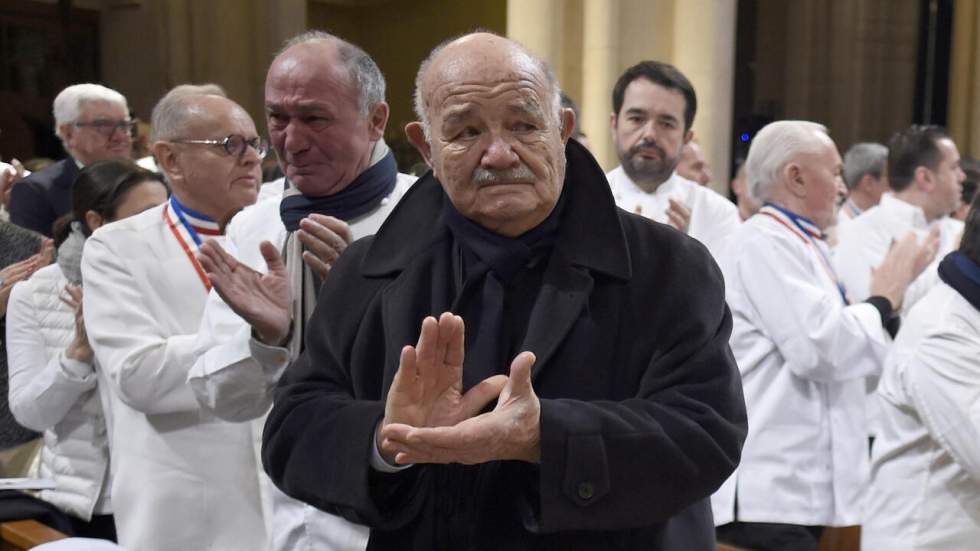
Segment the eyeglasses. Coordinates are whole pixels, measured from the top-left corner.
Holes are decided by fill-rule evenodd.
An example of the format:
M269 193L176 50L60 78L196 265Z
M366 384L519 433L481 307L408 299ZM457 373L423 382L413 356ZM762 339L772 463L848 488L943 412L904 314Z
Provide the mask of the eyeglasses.
M244 155L248 146L252 147L255 151L259 159L264 159L269 150L269 144L263 137L256 137L251 139L247 139L241 135L233 134L223 139L183 140L173 140L174 143L193 144L216 145L221 145L229 155L240 157Z
M125 121L115 121L101 119L90 122L75 122L73 126L84 128L91 128L109 140L117 131L122 130L127 136L134 137L137 125L136 121L129 120Z

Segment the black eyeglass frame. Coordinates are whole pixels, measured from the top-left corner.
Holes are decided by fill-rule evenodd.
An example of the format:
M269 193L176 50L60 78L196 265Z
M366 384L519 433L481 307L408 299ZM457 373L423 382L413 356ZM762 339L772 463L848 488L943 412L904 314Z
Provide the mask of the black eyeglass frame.
M110 139L118 130L122 130L133 139L136 135L136 131L138 124L137 120L115 121L101 119L89 122L73 122L71 125L82 128L91 128L107 139Z
M238 134L232 134L222 139L197 139L169 140L174 143L187 144L198 144L205 145L222 146L226 153L235 157L240 157L244 156L247 147L251 147L256 151L257 155L260 160L264 159L268 153L269 149L269 142L264 138L260 136L251 139L247 139L243 136Z

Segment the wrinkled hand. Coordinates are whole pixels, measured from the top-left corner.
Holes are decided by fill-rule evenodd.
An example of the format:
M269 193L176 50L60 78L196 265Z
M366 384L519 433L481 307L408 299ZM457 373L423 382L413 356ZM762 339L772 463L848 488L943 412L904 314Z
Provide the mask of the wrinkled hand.
M462 385L464 350L464 325L461 317L445 312L437 320L430 316L423 320L419 339L416 347L406 346L401 351L400 364L388 393L384 418L378 428L378 448L390 464L396 457L383 437L389 427L401 427L414 428L452 426L476 415L491 401L499 396L508 378L498 374L482 381L463 394Z
M68 358L85 363L91 364L95 356L87 338L87 334L84 323L82 301L82 291L81 287L69 284L65 286L66 296L59 297L62 302L73 309L75 322L73 339L66 349L65 354Z
M13 187L18 182L24 177L25 170L22 164L16 159L11 159L11 165L13 170L8 169L0 173L0 202L8 211L10 208L10 199Z
M691 211L686 205L672 198L668 198L669 206L665 212L667 216L669 224L680 231L686 234L688 232L691 216Z
M241 263L214 241L210 240L202 244L199 250L199 260L214 289L230 308L252 326L259 340L269 345L282 345L288 336L291 323L290 307L292 298L288 275L279 252L271 242L263 241L260 245L260 251L266 263L267 272L263 274Z
M28 258L10 265L0 271L0 316L4 316L12 288L18 282L28 279L34 272L50 263L53 255L53 241L49 239L44 239L41 245L40 252Z
M312 214L301 220L298 238L305 247L302 260L322 279L326 277L333 263L353 240L349 225L342 220L329 216L318 214Z
M452 463L475 464L500 460L521 460L534 463L540 462L540 403L533 389L530 376L535 357L532 352L522 352L512 361L510 374L493 411L472 417L452 426L422 428L401 424L390 424L381 431L383 451L394 455L397 463Z

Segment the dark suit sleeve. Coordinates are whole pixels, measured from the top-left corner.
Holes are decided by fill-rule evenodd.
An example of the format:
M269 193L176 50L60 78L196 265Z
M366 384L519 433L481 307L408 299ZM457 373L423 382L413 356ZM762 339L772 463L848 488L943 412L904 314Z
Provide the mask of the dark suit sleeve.
M11 192L10 221L17 225L37 232L50 237L52 233L53 220L51 210L47 202L44 191L40 184L34 181L29 176L14 186Z
M715 491L737 466L747 427L744 402L737 367L728 344L732 321L725 299L721 272L702 246L688 239L658 260L635 254L633 291L627 294L632 317L627 317L620 346L624 362L635 362L640 385L631 397L621 401L541 400L541 462L537 510L525 518L529 529L542 532L565 530L612 530L641 527L663 522ZM665 280L645 279L644 263L676 272ZM643 343L655 343L654 352L644 359L631 350L645 349ZM593 366L597 369L625 369L632 374L631 366Z
M357 271L360 255L366 247L363 242L354 243L337 262L326 281L306 331L305 350L298 360L288 367L275 390L274 403L264 429L262 456L265 469L277 486L289 495L352 521L378 528L392 529L401 526L416 514L422 495L411 488L424 476L425 468L420 465L394 475L375 472L369 465L375 428L384 415L384 403L381 391L385 360L383 346L360 345L356 335L362 332L378 336L371 342L382 343L382 327L371 325L373 316L367 313L378 284L360 280Z

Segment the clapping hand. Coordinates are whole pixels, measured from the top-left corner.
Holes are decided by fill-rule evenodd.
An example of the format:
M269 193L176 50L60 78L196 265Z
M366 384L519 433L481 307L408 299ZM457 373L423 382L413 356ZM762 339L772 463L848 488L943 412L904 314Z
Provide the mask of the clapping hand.
M417 347L407 346L402 350L400 365L388 394L384 419L378 430L379 449L389 462L406 463L460 463L473 464L496 460L517 459L534 462L539 460L539 430L540 404L531 386L530 374L535 358L531 352L522 353L512 362L510 378L499 374L486 379L463 394L462 383L464 348L464 326L462 318L445 312L439 319L425 318ZM483 414L478 413L493 399L499 400L493 411Z
M668 198L669 206L665 212L667 216L669 224L678 230L684 233L688 232L691 216L691 211L686 205L672 198Z
M334 217L318 214L311 214L300 221L300 227L297 236L306 249L303 254L303 260L321 279L325 279L333 263L353 240L349 225L343 221Z
M72 309L74 313L75 322L73 339L69 344L65 352L66 357L85 363L92 363L94 356L93 351L89 344L84 322L82 302L82 288L71 284L65 286L66 296L59 297L61 301Z
M267 266L267 272L263 274L243 264L229 254L216 241L210 240L202 244L199 251L199 260L214 289L230 308L252 326L259 340L269 345L280 345L284 343L289 333L291 322L290 308L292 297L288 275L279 252L271 242L263 241L259 247Z

